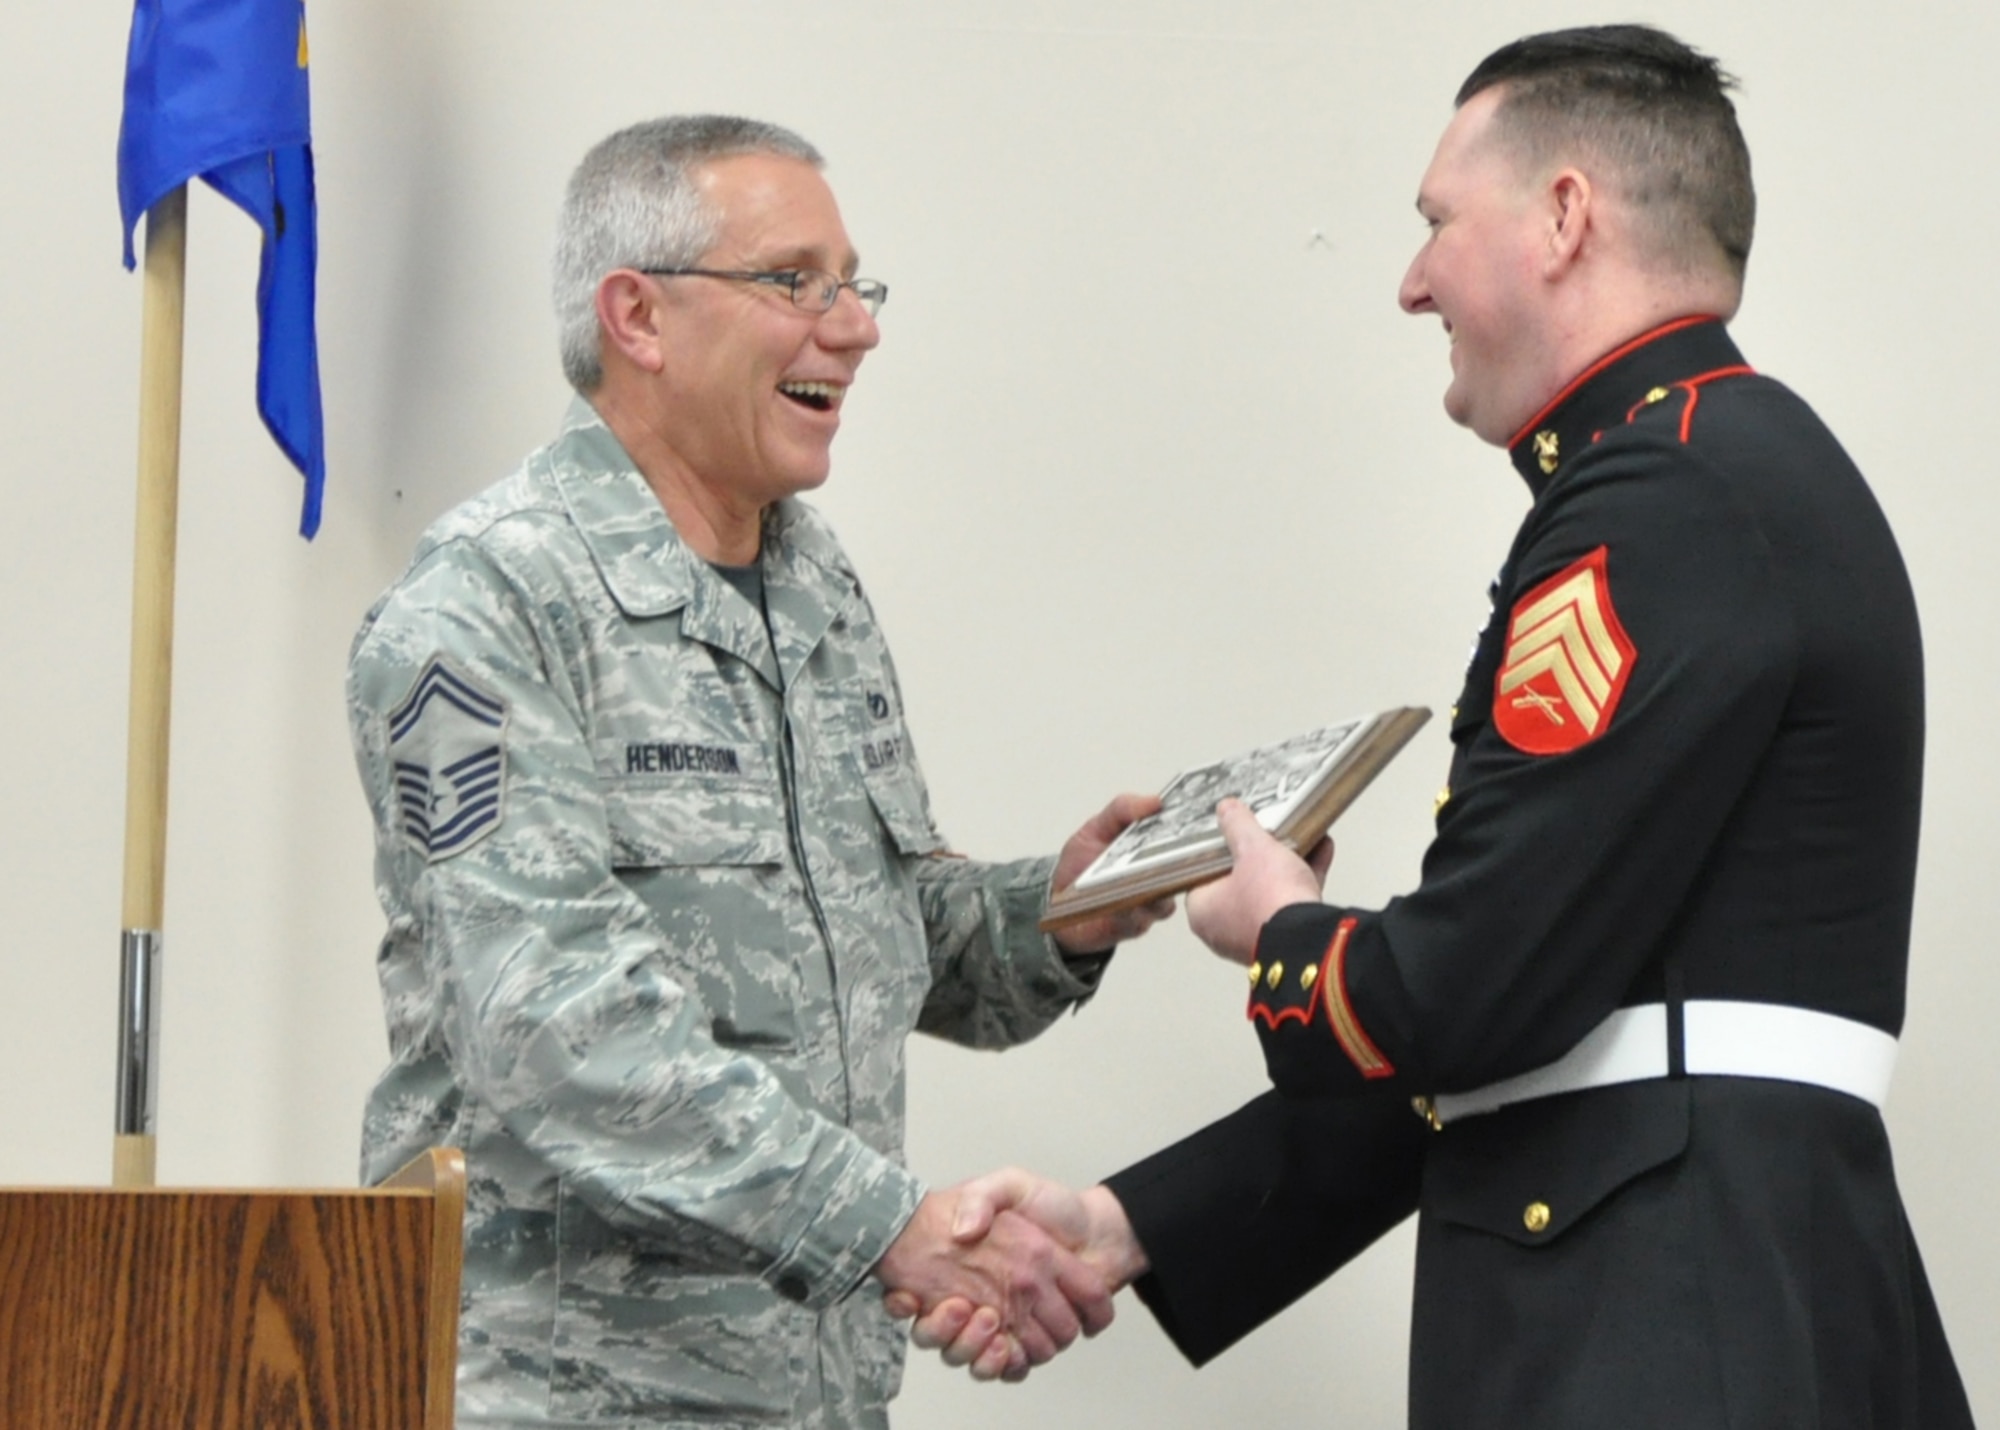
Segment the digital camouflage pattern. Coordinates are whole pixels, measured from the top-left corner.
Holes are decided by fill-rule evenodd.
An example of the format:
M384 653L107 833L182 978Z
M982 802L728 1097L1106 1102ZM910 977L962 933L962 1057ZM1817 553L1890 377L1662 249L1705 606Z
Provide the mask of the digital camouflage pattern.
M849 563L820 517L794 501L767 513L762 565L775 648L760 612L685 546L611 432L579 401L559 437L511 477L439 521L357 635L348 678L353 740L377 827L377 887L389 924L378 958L392 1057L367 1106L362 1173L372 1184L431 1144L463 1147L470 1175L459 1391L460 1423L615 1426L880 1426L900 1376L903 1337L863 1278L912 1214L923 1187L902 1165L904 1040L914 1027L981 1047L1028 1039L1093 990L1037 930L1050 861L990 865L944 856L883 635Z

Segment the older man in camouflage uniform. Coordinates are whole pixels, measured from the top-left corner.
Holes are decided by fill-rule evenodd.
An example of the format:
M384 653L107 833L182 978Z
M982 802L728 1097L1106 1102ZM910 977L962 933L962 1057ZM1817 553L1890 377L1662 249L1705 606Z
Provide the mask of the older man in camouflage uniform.
M566 374L579 393L557 438L506 480L439 521L357 635L349 679L356 756L377 823L379 893L390 923L379 957L393 1059L368 1104L362 1174L372 1183L430 1144L463 1146L471 1173L459 1383L461 1425L880 1426L900 1375L901 1336L863 1284L870 1273L921 1295L1011 1296L1022 1366L1110 1317L1102 1283L1025 1221L1011 1229L1040 1270L1000 1281L1006 1250L953 1247L950 1193L928 1192L901 1164L905 1037L916 1028L982 1047L1021 1042L1091 995L1105 960L1088 952L1141 931L1161 907L1071 930L1061 948L1035 930L1044 901L1148 802L1117 799L1051 859L992 865L944 856L883 634L850 564L824 521L793 498L823 482L842 400L878 330L882 286L862 279L816 152L791 133L746 121L699 117L636 125L596 147L570 182L555 267Z

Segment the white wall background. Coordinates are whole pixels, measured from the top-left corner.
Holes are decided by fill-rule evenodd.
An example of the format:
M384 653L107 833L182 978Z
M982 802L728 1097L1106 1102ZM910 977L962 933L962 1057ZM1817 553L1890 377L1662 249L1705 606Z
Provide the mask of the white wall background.
M432 515L501 474L551 432L564 402L542 290L552 216L568 167L603 132L656 112L718 108L778 119L820 143L867 271L895 289L823 495L891 628L935 798L960 847L998 855L1047 848L1116 787L1149 788L1199 758L1382 704L1447 704L1525 493L1502 459L1442 418L1443 338L1395 310L1395 284L1420 237L1413 192L1461 76L1493 46L1533 29L1619 17L1563 0L1432 0L1395 6L1275 0L874 0L732 4L668 0L316 0L311 17L322 254L320 316L331 476L323 536L296 538L297 485L253 415L255 228L204 190L192 202L160 1172L163 1183L350 1183L361 1100L385 1053L375 999L368 825L349 764L339 690L349 632ZM1810 396L1868 470L1901 535L1926 617L1932 730L1908 1032L1890 1113L1907 1198L1978 1413L2000 1421L2000 1224L1983 1205L2000 1172L1993 1039L2000 961L1992 958L1997 582L1989 534L2000 518L1988 433L2000 226L1992 65L2000 14L1975 0L1881 6L1683 0L1663 20L1739 72L1763 218L1738 337L1752 361ZM0 8L0 904L0 1183L105 1182L109 1170L140 287L119 268L113 162L128 6L11 0ZM1262 1078L1235 974L1176 927L1122 954L1096 1006L1005 1061L926 1044L913 1054L912 1159L939 1181L1012 1160L1075 1180L1103 1173L1253 1096ZM1205 1425L1278 1416L1367 1428L1401 1423L1409 1242L1402 1234L1207 1371L1191 1372L1131 1301L1108 1337L1007 1390L915 1364L899 1412L902 1427ZM1336 895L1374 901L1413 880L1446 745L1434 725L1341 824Z

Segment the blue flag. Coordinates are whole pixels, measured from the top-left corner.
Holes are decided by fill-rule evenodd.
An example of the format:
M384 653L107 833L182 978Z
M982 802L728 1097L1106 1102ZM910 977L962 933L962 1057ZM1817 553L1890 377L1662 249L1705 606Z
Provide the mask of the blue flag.
M319 524L325 474L315 319L316 213L309 119L308 60L303 0L135 0L118 156L118 182L127 269L134 267L133 233L142 214L175 188L198 175L259 223L264 235L258 294L260 329L257 402L261 417L281 449L306 478L301 533L310 539Z

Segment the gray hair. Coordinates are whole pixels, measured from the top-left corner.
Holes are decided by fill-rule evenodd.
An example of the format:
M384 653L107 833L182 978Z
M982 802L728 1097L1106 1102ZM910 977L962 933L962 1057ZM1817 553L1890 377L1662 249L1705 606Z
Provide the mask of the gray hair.
M819 169L824 157L799 135L776 125L727 115L667 116L639 123L610 135L590 150L569 179L559 217L552 269L552 292L564 375L578 392L592 393L603 381L595 303L597 286L605 275L619 268L671 268L690 265L715 242L720 219L695 188L695 170L707 162L741 154L766 153L799 159Z

